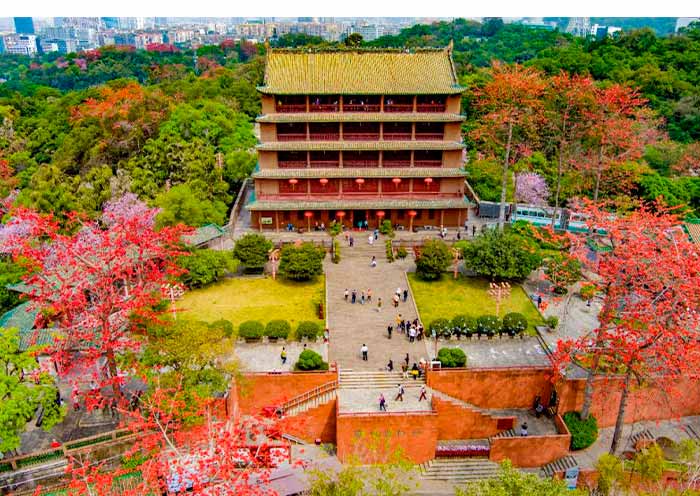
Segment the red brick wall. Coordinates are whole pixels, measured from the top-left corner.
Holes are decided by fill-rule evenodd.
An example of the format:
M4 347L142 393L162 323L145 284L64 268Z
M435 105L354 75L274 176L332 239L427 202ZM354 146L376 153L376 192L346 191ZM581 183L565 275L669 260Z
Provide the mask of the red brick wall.
M632 389L628 398L628 404L625 417L625 423L646 420L660 420L700 414L700 382L687 379L678 382L676 386L667 391L663 391L652 387L641 389ZM615 425L620 399L622 379L610 379L602 378L596 380L595 384L591 412L597 417L599 427L606 427ZM581 410L582 405L586 379L567 380L559 389L560 399L559 413Z
M482 414L473 410L466 408L452 402L433 397L433 406L438 415L437 427L439 440L472 439L481 438L485 438L493 436L502 430L497 428L498 418ZM508 417L511 421L511 426L514 421L514 417Z
M499 462L509 458L515 467L537 467L551 462L568 454L571 436L561 417L557 415L554 420L558 433L555 435L491 438L490 460Z
M296 396L311 390L323 384L336 380L338 375L334 372L290 373L272 374L262 373L256 374L252 373L243 375L239 380L237 385L240 410L242 414L260 414L262 407L278 405Z
M414 463L421 463L434 458L437 445L437 415L432 413L386 413L379 414L354 414L337 415L337 454L341 462L356 460L361 463L379 463L387 461L396 453L400 453L406 458Z
M282 432L294 435L311 443L318 439L325 443L336 443L336 408L337 400L334 400L311 409L298 415L284 418L280 424Z
M548 398L551 390L551 383L549 379L550 368L503 368L501 369L447 369L428 371L427 382L428 386L444 393L481 408L528 408L532 407L535 396L539 395L543 398Z

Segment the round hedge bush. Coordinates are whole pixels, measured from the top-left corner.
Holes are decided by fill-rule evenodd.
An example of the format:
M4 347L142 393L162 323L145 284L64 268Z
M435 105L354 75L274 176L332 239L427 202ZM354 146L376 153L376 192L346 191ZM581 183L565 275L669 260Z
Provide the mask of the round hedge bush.
M265 328L264 334L269 338L278 339L287 339L291 331L291 327L289 323L285 320L273 320L268 322Z
M457 348L441 348L438 353L437 358L441 363L442 366L447 368L462 367L466 366L466 355L461 349Z
M233 324L229 321L224 319L219 319L209 324L210 329L220 329L226 337L231 337L234 333L234 328Z
M239 337L250 340L259 339L264 335L264 327L262 323L258 321L254 321L246 321L240 324L238 334L239 332Z
M429 322L428 329L432 336L434 330L437 337L448 338L452 335L452 328L451 324L449 320L444 318L439 318Z
M527 329L528 323L526 318L521 314L516 312L512 312L505 315L502 323L503 332L505 332L512 336L518 335L523 333Z
M301 352L298 360L295 365L295 369L298 370L308 371L311 370L328 370L328 363L324 362L321 355L312 350L307 349Z
M493 336L501 331L502 325L500 320L497 316L493 315L482 315L477 320L477 333L489 336Z
M297 340L302 340L300 339L305 338L310 341L314 341L321 333L321 329L319 325L315 322L311 321L303 321L299 323L296 332L296 336Z
M579 412L567 412L563 416L564 421L571 434L571 450L579 450L584 449L590 446L597 440L598 433L597 419L591 414L586 421L582 420Z
M452 320L451 324L454 334L458 336L465 336L469 337L475 333L477 328L476 319L470 316L464 315L456 315Z

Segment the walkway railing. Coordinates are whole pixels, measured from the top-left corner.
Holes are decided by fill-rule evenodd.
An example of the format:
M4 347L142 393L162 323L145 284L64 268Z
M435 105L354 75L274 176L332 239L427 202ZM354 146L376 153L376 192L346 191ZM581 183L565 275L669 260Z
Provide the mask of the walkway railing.
M338 381L336 380L321 385L313 389L294 397L283 404L280 408L284 414L292 408L300 405L310 400L321 396L327 393L338 389Z
M251 183L251 178L246 178L243 182L239 191L231 212L229 219L229 223L225 226L222 226L227 233L232 234L235 228L236 222L240 214L241 210L245 204L245 200L248 188Z

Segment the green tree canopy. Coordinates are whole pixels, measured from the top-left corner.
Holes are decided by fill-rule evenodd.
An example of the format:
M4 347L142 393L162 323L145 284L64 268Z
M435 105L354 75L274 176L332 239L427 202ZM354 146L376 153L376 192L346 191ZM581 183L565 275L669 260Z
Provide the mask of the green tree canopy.
M298 247L293 245L285 245L281 253L279 268L279 272L287 278L296 281L304 281L311 280L322 273L322 263L326 253L322 246L315 246L313 243L307 242Z
M472 242L464 245L463 254L465 266L479 275L497 280L522 280L541 264L541 259L533 242L516 234L499 232L495 229L488 229Z
M37 348L21 351L19 334L16 329L0 329L0 452L10 451L20 446L20 436L27 424L34 416L38 408L43 408L43 421L42 428L47 431L62 420L66 412L65 407L61 407L56 401L58 390L50 374L41 371L35 355Z
M426 242L423 246L419 257L416 261L416 272L419 277L425 280L435 280L439 279L449 266L453 258L449 248L442 240L431 240Z
M260 234L252 233L245 235L238 240L234 246L233 255L246 269L261 270L269 260L269 253L273 246L272 242Z

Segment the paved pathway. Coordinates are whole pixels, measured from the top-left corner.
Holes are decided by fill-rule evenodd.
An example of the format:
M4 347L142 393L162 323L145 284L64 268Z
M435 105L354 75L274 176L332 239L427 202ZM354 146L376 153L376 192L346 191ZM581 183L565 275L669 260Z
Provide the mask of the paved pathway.
M236 343L235 348L235 356L238 360L242 371L251 372L288 371L293 370L294 365L298 360L300 354L303 350L305 345L295 341L285 341L287 342L269 343ZM324 361L328 361L328 353L326 344L320 341L305 344L307 348L318 353L323 357ZM287 359L285 364L281 363L280 355L283 345L287 353ZM225 359L230 359L234 358L233 353Z
M467 356L467 367L482 367L542 366L552 365L537 337L527 337L523 339L501 338L494 337L493 339L467 339L444 341L438 341L438 348L447 347L462 349Z
M407 288L406 269L414 263L410 255L405 261L387 262L383 235L372 247L368 245L367 233L355 234L356 246L351 248L341 239L341 263L333 264L327 258L325 270L327 283L328 318L330 334L329 361L336 361L340 368L358 370L379 370L385 367L389 359L393 360L396 369L400 367L405 355L409 352L411 365L429 357L424 340L410 343L405 336L394 331L392 339L388 340L386 331L389 324L395 325L396 316L400 313L403 318L413 320L417 315L411 294L405 304L402 300L397 309L392 306L392 297L397 287ZM346 302L343 297L345 288L357 290L358 298L362 290L372 289L372 302L363 304ZM360 349L363 343L369 347L369 361L361 360ZM375 255L378 262L377 267L370 268L371 255ZM380 296L383 303L381 311L377 311L377 300Z

